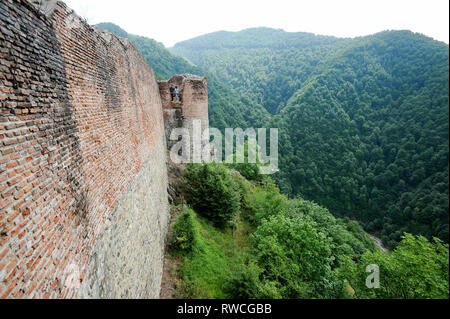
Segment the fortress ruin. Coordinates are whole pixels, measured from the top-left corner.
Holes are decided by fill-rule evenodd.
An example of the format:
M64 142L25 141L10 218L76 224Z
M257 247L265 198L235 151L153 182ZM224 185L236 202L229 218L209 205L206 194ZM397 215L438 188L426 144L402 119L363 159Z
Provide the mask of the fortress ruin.
M169 218L167 163L168 134L173 127L190 128L192 120L199 119L204 127L208 127L208 96L206 79L190 75L177 76L166 82L157 83L152 69L129 41L89 26L61 1L0 0L0 298L159 298L166 236ZM172 104L167 95L168 85L177 84L181 89L183 100L181 105Z

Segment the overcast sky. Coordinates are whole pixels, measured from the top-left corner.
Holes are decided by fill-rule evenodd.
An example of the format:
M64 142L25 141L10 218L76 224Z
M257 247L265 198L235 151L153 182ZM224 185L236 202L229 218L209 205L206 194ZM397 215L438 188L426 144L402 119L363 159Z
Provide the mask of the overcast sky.
M449 44L449 0L165 0L63 0L80 15L87 19L90 24L102 22L114 22L130 33L145 36L164 43L168 47L172 47L175 43L208 33L221 30L238 31L246 28L263 26L281 29L292 32L309 32L317 34L344 37L362 36L385 30L400 30L407 29L424 34Z

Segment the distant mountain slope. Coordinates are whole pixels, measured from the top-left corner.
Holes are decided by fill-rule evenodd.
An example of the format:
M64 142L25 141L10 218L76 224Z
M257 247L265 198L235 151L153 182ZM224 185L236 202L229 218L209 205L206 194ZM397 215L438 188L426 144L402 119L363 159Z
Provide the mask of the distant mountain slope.
M236 32L220 31L204 35L188 40L176 44L174 49L199 51L221 49L240 48L245 49L266 48L268 47L276 49L296 48L300 49L306 47L328 45L343 41L341 39L330 36L315 35L311 33L299 32L286 32L280 29L275 29L263 27L251 28Z
M262 105L272 114L276 113L284 107L289 99L308 79L319 65L338 49L343 47L349 40L325 36L319 36L308 33L292 33L266 28L255 28L236 32L218 32L206 35L176 44L172 51L185 57L197 65L212 73L222 81L246 96Z
M158 80L167 79L176 74L189 73L207 76L208 78L210 115L210 126L222 129L229 127L240 127L244 128L254 126L261 127L268 121L269 115L264 108L257 104L247 98L241 96L209 73L191 64L182 57L176 56L169 51L160 43L152 39L140 36L129 34L118 26L111 23L99 23L98 27L111 32L121 37L127 37L143 56L152 67L156 75Z
M385 32L355 40L352 44L325 62L321 74L314 76L290 99L287 107L271 121L271 126L280 127L281 184L286 193L300 194L325 206L338 215L354 216L362 221L369 231L382 230L381 237L389 247L395 246L403 232L439 237L448 243L449 185L449 90L449 56L448 45L407 31Z

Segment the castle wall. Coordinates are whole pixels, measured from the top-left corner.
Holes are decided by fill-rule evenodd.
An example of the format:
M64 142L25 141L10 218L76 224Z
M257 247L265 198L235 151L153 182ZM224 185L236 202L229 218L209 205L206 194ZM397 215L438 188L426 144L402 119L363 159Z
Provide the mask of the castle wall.
M166 236L168 216L166 158L166 143L159 88L151 68L128 41L94 29L85 23L61 2L52 1L46 16L25 0L1 1L0 7L0 298L75 298L79 297L144 298L158 298L162 271L164 242Z

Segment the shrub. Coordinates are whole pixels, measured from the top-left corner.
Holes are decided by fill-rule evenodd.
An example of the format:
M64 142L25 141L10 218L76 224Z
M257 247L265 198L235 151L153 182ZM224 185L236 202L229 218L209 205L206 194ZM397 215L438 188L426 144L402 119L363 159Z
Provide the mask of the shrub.
M248 146L249 141L246 139L244 147L244 163L237 163L237 154L238 150L236 148L234 153L227 159L231 159L232 155L232 163L226 165L229 167L237 171L244 177L248 180L251 181L263 182L264 181L269 180L268 176L260 174L260 168L266 165L259 160L259 154L254 152L256 151L252 147L250 152L256 159L256 163L249 163L249 150Z
M263 270L261 280L271 287L270 291L274 292L273 288L278 288L278 294L283 298L333 298L337 296L340 282L330 268L333 261L331 239L327 238L316 229L316 225L310 218L294 218L281 215L276 215L264 220L251 237L253 244L252 258L259 268Z
M184 176L184 183L186 187L187 201L194 208L196 212L213 222L217 226L224 226L232 220L240 209L240 197L239 186L230 175L227 169L222 165L214 163L200 165L196 164L188 164Z
M247 266L243 265L237 266L228 280L224 288L229 297L233 299L242 299L240 300L248 299L257 298L259 292L259 288L258 286L260 281L259 277L261 272L262 272L257 265L252 263Z
M253 226L257 226L261 223L263 219L269 218L271 216L280 215L287 208L288 200L285 196L280 194L278 189L274 185L268 184L262 188L258 188L254 191L250 191L244 194L243 206L245 213L243 217Z
M173 230L174 234L171 245L173 249L186 253L192 251L195 244L196 238L196 230L193 213L194 214L193 210L188 210L179 216L176 220L173 226Z

